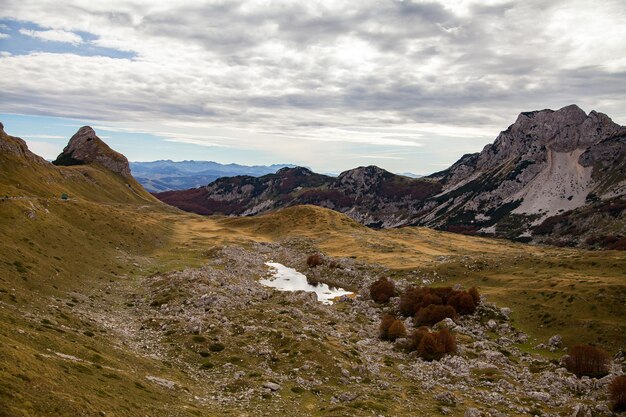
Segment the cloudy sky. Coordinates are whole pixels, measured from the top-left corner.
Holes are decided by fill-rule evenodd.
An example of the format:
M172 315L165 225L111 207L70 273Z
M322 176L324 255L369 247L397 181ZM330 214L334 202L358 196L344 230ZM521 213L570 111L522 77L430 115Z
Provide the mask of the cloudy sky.
M466 0L240 1L38 0L2 0L0 11L0 118L8 133L25 138L37 153L53 159L78 127L89 123L105 140L132 160L197 159L250 164L295 163L323 172L336 172L362 165L375 164L395 172L429 173L445 168L465 153L478 151L515 120L518 112L577 104L588 112L593 109L609 114L619 124L626 123L626 1L586 1L568 0L476 1Z

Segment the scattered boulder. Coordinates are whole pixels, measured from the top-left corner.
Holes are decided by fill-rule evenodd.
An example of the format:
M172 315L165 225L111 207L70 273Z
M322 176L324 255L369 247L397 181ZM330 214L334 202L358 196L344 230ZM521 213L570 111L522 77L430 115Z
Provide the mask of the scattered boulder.
M268 389L274 392L280 390L281 388L282 387L278 384L270 381L268 381L263 384L263 387Z
M354 392L344 392L338 396L339 401L344 402L350 402L354 400L358 397L358 394Z
M549 349L552 351L562 347L562 337L558 334L551 337L550 338L548 342Z
M452 392L448 391L435 395L434 399L443 405L454 406L457 402L456 398Z
M482 417L482 413L478 409L474 408L469 408L465 411L464 416L465 417Z

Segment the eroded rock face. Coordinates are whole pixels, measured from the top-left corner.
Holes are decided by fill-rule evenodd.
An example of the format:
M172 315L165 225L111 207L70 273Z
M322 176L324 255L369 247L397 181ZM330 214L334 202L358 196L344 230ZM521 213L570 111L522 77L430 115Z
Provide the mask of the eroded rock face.
M23 139L5 134L4 125L0 122L0 154L4 155L4 154L16 156L28 162L40 164L48 164L45 160L30 151L26 143Z
M68 144L52 164L66 166L96 163L125 177L131 177L128 159L125 156L113 150L97 136L94 130L88 126L84 126L71 138Z

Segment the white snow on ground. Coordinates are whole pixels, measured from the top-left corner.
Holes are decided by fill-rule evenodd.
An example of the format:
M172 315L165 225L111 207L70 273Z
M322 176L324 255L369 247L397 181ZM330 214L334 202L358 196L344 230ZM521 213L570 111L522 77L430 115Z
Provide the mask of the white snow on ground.
M586 197L590 191L592 182L591 175L592 167L583 167L578 163L578 159L585 149L577 149L571 152L556 152L548 149L547 166L522 190L510 199L514 200L523 199L522 204L512 212L518 214L542 214L546 217L579 207L585 204Z

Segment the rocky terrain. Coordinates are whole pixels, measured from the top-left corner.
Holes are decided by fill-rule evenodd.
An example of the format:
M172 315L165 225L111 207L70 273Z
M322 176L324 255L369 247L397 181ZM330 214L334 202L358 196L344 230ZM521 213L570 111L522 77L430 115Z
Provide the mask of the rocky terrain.
M307 415L406 415L508 416L513 415L561 416L610 416L606 395L608 382L623 373L624 359L620 354L613 359L610 374L602 379L577 378L564 368L560 359L566 352L558 334L536 347L545 354L529 353L535 343L510 323L511 311L483 300L476 313L454 322L448 318L434 327L447 327L457 335L458 353L433 362L427 362L401 349L402 339L395 344L377 338L380 316L399 300L395 297L388 306L379 306L363 295L338 301L332 306L321 305L312 293L276 291L258 284L258 279L269 274L264 262L271 260L295 267L321 281L329 281L366 295L370 283L388 270L345 258L335 258L332 267L322 266L311 271L304 262L311 243L293 239L281 244L257 244L250 248L224 247L211 249L205 266L145 278L140 292L127 296L124 316L114 309L87 303L79 304L83 319L107 329L107 333L138 354L167 363L198 384L186 387L169 372L145 375L146 383L158 385L164 390L183 390L196 405L255 415L274 415L279 412ZM409 284L401 278L395 282L400 288ZM414 327L410 317L405 324L409 330ZM111 291L124 291L117 284Z
M456 232L501 236L516 240L541 242L559 245L588 245L587 240L620 240L626 236L626 226L622 209L613 216L604 216L603 206L623 207L626 191L626 127L617 125L606 115L593 111L588 114L574 104L556 111L548 110L521 113L515 122L479 153L464 156L447 170L417 179L399 176L376 167L361 167L344 172L336 178L322 176L304 168L284 169L275 174L258 178L244 177L224 178L197 189L155 194L163 201L186 210L202 214L253 215L282 207L300 204L312 204L339 211L366 225L376 227L395 227L405 225L423 225ZM553 223L559 220L554 217L575 215L576 210L592 213L583 234L562 227L558 233L545 232L544 222Z

